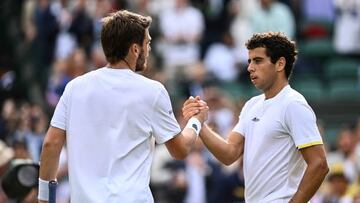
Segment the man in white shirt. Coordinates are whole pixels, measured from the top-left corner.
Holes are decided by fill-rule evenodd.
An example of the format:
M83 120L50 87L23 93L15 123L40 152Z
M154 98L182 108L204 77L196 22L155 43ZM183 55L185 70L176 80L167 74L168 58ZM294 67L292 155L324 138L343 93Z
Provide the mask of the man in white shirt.
M107 66L80 76L70 82L67 86L56 108L47 134L44 143L41 158L38 202L47 202L49 198L48 182L56 179L60 152L66 141L68 159L71 202L76 203L115 203L119 202L134 203L142 202L150 203L154 201L149 187L150 169L155 145L155 141L160 144L164 143L172 156L177 159L182 159L186 157L194 143L201 128L201 123L206 120L208 107L204 103L201 112L189 120L185 128L181 130L174 116L168 94L163 85L134 72L145 70L150 49L151 38L148 31L151 21L151 17L146 17L127 11L118 11L103 19L103 26L101 34L101 43L108 62Z
M211 152L223 163L227 165L231 164L243 156L245 184L245 198L247 203L281 203L289 202L304 203L308 202L317 190L326 176L328 169L322 139L316 125L316 116L302 95L289 86L288 79L291 74L297 52L294 43L281 33L266 32L253 35L246 45L249 51L248 68L251 80L255 87L262 90L264 94L251 98L242 109L238 122L226 140L213 131L205 123L200 133L200 137ZM184 103L183 114L187 119L194 114L200 104L198 99L189 99Z

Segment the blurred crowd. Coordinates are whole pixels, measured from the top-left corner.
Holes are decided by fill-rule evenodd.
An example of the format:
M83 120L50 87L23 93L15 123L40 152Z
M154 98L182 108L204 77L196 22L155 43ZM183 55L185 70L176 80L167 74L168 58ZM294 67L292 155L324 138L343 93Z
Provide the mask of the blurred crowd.
M280 31L298 42L299 47L326 40L325 48L332 47L331 58L337 56L345 56L355 60L360 60L360 0L324 0L318 1L302 0L49 0L1 0L0 5L0 104L1 109L0 124L0 140L13 150L12 158L26 158L38 162L44 137L53 111L67 83L74 78L88 72L106 65L106 60L100 45L101 19L111 12L121 9L126 9L154 18L150 30L152 40L148 68L143 74L163 83L169 91L179 123L185 124L181 115L181 107L185 99L191 95L200 95L208 104L210 108L208 123L221 135L227 135L237 121L242 107L248 98L258 93L248 80L246 40L255 32L270 31ZM156 203L234 203L244 202L244 182L242 174L241 160L231 166L224 167L210 154L199 140L192 154L184 161L174 161L163 146L156 146L151 182L151 186ZM354 120L337 129L335 141L327 144L330 172L326 181L314 198L314 202L334 203L339 202L360 202L360 113ZM294 79L299 75L310 75L324 83L328 82L323 75L325 60L331 57L313 53L311 48L301 50L295 68ZM60 160L58 198L59 203L68 203L70 194L67 178L66 153L64 149ZM319 119L319 128L326 141L326 124ZM34 202L37 194L33 193L21 202ZM4 194L0 192L0 202L11 202ZM360 70L355 77L356 84L359 84ZM356 90L360 94L360 84Z

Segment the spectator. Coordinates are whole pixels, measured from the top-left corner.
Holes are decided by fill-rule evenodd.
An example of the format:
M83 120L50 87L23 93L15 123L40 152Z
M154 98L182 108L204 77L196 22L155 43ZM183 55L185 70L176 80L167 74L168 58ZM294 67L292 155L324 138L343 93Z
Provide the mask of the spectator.
M344 126L339 130L337 138L338 138L337 143L337 150L333 152L331 152L327 155L328 159L328 164L331 165L336 164L340 164L344 166L343 171L343 172L349 181L354 181L357 179L357 175L355 165L355 159L354 161L355 155L356 139L353 133L352 129L347 126Z
M269 31L277 31L285 33L289 38L293 39L295 36L295 20L293 15L291 11L287 6L282 3L278 2L275 0L260 0L260 7L251 14L250 19L250 24L253 33Z
M73 14L73 19L71 24L69 28L69 32L75 36L76 40L77 43L79 47L84 49L86 53L87 56L90 56L91 49L94 41L94 34L93 21L87 10L86 4L86 0L77 0L76 3L76 7Z
M51 9L49 0L39 0L36 8L35 9L35 20L36 32L35 45L37 52L37 65L34 67L36 68L35 75L40 83L40 89L42 93L45 91L47 84L50 67L51 63L54 58L54 55L56 40L59 30L59 26L55 16Z
M233 81L237 79L239 72L237 56L237 50L235 49L235 45L234 40L232 36L229 32L223 32L220 42L212 44L207 51L204 59L204 63L207 70L212 73L218 79L222 81Z
M359 35L360 31L360 0L335 0L336 16L335 20L334 37L334 45L337 52L341 54L360 54L360 39Z
M197 9L189 5L188 0L176 0L176 6L163 12L159 17L160 25L160 29L164 39L163 47L160 47L164 62L164 68L170 80L175 79L175 74L179 72L183 72L184 67L198 62L200 55L200 48L199 44L204 28L204 22L202 13Z

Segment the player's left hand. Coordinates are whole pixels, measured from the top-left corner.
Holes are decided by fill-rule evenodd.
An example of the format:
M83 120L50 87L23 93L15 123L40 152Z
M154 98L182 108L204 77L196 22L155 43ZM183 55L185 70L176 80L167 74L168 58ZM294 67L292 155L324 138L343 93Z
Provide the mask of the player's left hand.
M190 96L189 99L186 100L183 105L182 112L183 116L186 121L190 119L192 116L197 115L200 111L204 110L208 110L209 108L206 103L202 100L201 100L199 96L194 97Z

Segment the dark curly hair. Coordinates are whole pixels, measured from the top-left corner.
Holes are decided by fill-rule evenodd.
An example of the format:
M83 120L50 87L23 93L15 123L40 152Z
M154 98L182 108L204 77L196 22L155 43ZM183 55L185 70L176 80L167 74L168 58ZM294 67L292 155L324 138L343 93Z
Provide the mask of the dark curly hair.
M128 53L130 47L134 42L142 47L145 36L145 30L149 28L152 20L151 17L146 17L126 10L122 10L111 14L108 16L102 19L103 24L101 34L101 42L107 61L111 63L115 63L125 58Z
M296 59L297 52L295 42L286 37L283 33L279 32L266 32L262 33L256 33L247 41L246 46L249 51L256 48L262 47L266 49L266 55L270 57L272 63L275 64L280 57L284 57L286 61L285 70L286 77L289 79L291 75L293 69L293 65Z

